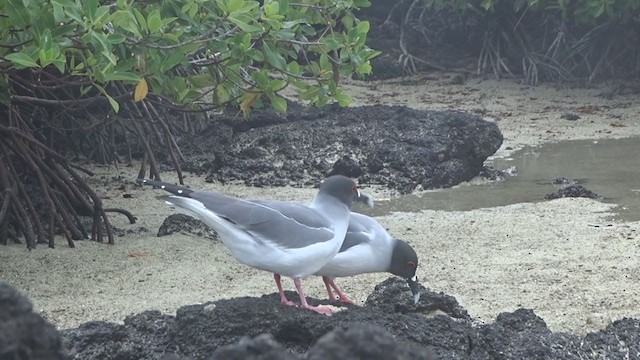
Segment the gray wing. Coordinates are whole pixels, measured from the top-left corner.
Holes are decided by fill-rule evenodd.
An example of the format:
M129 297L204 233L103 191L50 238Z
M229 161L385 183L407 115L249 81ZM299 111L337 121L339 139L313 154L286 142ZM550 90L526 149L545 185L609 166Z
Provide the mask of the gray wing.
M343 252L352 247L364 243L370 243L375 235L372 231L372 226L380 226L374 219L362 214L352 212L350 218L348 230L341 248L339 252Z
M316 211L304 205L270 200L245 200L233 198L218 193L208 192L193 192L190 197L201 202L207 209L233 223L239 228L249 233L258 241L273 243L282 248L295 249L304 247L313 244L332 240L334 236L334 228L330 221Z

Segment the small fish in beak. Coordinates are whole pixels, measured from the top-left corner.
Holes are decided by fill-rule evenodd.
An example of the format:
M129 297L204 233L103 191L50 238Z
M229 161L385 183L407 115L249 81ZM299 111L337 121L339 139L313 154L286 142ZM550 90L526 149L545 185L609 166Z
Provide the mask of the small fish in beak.
M419 284L417 276L413 276L412 278L407 278L407 282L412 293L413 294L414 304L417 304L419 301L421 296Z

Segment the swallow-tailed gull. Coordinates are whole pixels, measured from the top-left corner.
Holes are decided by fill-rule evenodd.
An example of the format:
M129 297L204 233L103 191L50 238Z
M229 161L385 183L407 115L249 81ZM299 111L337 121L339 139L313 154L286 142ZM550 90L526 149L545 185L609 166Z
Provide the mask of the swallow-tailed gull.
M300 307L328 315L332 313L330 308L325 306L311 306L307 303L302 287L302 279L317 272L338 253L344 240L349 223L351 205L360 195L355 182L345 176L335 175L326 179L321 183L319 191L310 206L288 202L271 200L247 200L235 198L216 192L197 191L163 182L145 179L138 179L139 183L158 187L173 194L160 197L171 205L199 219L218 233L222 241L236 260L249 266L274 273L282 304L295 305L285 297L280 284L280 275L292 277L300 299Z

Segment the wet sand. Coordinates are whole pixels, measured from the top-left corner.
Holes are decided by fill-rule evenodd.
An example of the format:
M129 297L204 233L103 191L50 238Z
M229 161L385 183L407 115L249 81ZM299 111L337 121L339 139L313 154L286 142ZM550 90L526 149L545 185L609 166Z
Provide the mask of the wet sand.
M481 321L492 321L498 313L522 307L531 308L546 321L553 330L580 333L596 330L623 316L640 317L640 308L634 300L640 298L639 223L616 223L605 227L611 206L590 199L561 199L542 203L525 203L463 212L425 211L418 213L395 213L377 218L394 236L404 239L415 247L421 259L418 275L426 286L455 296L470 313ZM138 167L118 168L95 168L99 175L90 181L94 188L106 194L105 206L130 209L139 218L137 224L129 225L123 216L111 215L111 221L116 227L135 230L144 225L149 231L116 239L116 246L87 241L76 242L76 249L70 249L60 237L54 250L42 245L29 253L23 244L0 247L0 279L7 280L31 298L37 310L61 328L73 327L90 320L122 321L128 314L154 309L169 313L184 305L240 296L258 296L276 291L271 275L237 263L220 243L189 235L178 234L156 238L157 229L171 210L155 198L161 191L130 186L119 191L120 180L111 180L112 175L135 179ZM631 95L608 98L598 95L612 91L612 87L601 86L593 89L558 88L547 85L535 87L523 86L512 80L490 80L470 79L463 85L450 85L452 75L419 75L410 79L368 83L352 82L347 87L354 97L354 105L382 103L409 106L425 109L470 111L497 122L505 136L505 143L495 156L506 156L515 148L563 140L615 138L640 135L640 97ZM315 189L250 188L240 185L207 184L200 177L190 176L184 181L194 188L216 189L235 196L251 198L268 198L307 202L315 195ZM343 290L362 303L376 284L387 278L387 274L369 274L340 280ZM309 278L305 283L308 296L326 297L320 278ZM365 188L379 198L390 196L388 190ZM560 119L561 115L569 112L577 114L582 118L575 121ZM163 180L176 181L174 174L166 173ZM285 287L293 289L292 281L286 280Z

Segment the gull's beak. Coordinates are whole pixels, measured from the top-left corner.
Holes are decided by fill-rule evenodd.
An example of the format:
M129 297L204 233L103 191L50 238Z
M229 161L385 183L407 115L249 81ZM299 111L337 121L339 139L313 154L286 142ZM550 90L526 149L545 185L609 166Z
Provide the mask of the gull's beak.
M370 208L373 208L374 206L374 198L370 195L363 192L361 192L358 190L356 201L361 202L365 204Z
M412 278L407 278L407 282L413 295L414 300L414 304L416 304L419 302L420 298L421 295L417 276L414 275Z

